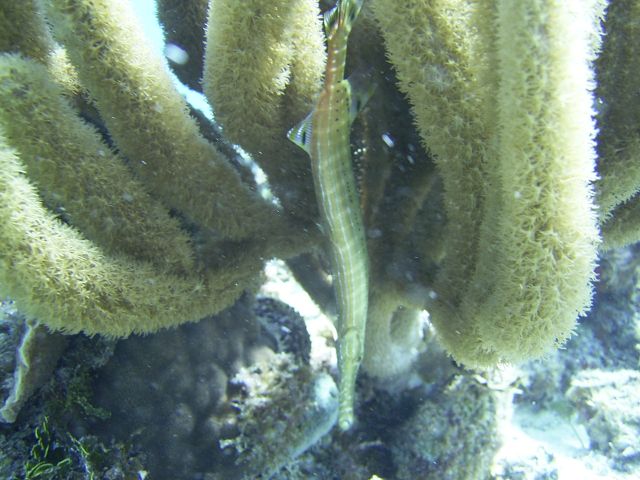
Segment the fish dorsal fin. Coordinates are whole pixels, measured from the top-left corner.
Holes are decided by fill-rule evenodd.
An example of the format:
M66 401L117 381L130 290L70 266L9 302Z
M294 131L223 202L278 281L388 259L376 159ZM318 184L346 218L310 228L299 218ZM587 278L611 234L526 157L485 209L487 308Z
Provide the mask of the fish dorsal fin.
M312 117L313 111L307 115L307 117L289 131L287 137L295 144L310 154L310 149L312 133Z
M376 89L376 82L372 81L372 77L371 72L367 71L361 72L360 71L351 75L347 80L350 92L350 123L352 124L359 113L366 105Z

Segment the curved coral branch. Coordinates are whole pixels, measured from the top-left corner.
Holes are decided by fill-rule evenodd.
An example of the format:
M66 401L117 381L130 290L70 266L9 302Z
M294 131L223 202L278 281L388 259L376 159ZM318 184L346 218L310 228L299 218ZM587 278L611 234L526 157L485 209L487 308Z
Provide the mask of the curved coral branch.
M136 27L129 24L124 3L80 1L52 2L47 7L49 17L78 67L82 88L77 82L73 70L59 53L38 57L37 61L10 54L0 54L0 119L3 126L0 192L1 231L0 289L15 299L21 310L59 331L124 336L193 321L230 306L245 288L250 288L264 258L289 256L307 248L314 238L306 233L293 235L286 218L244 185L228 161L200 136L179 95L175 92L160 60L147 57L145 48L127 40L136 39ZM117 143L127 159L111 151L96 131L81 120L65 99L87 86L94 97L107 126L101 135ZM5 47L15 45L31 53L29 40L18 31L9 30ZM25 3L23 13L38 19L40 14L31 3ZM177 218L191 220L188 233ZM48 37L45 31L33 41Z
M203 140L170 81L163 62L148 52L123 0L45 0L45 13L79 74L50 52L53 45L34 1L0 7L0 49L34 57L48 69L16 57L3 57L2 121L8 147L3 147L0 192L0 282L27 313L40 316L56 329L122 335L191 320L229 305L258 269L261 259L305 250L307 238L286 226L291 212L308 227L317 216L307 160L285 138L286 131L307 113L320 86L324 53L317 2L310 0L211 0L208 17L204 87L227 137L249 150L265 171L287 214L280 215L251 190L224 155ZM373 290L385 293L371 302L381 307L371 314L368 363L372 372L384 374L384 358L402 358L401 346L415 343L415 313L426 304L446 348L467 365L485 365L539 355L571 334L576 315L587 308L598 239L590 184L594 176L591 67L599 31L596 25L603 1L411 0L370 0L401 90L409 99L424 147L434 157L435 173L425 152L410 148L414 137L402 126L402 149L388 148L377 130L407 111L388 82L371 105L370 115L353 132L362 171L363 206L369 221ZM638 146L636 43L624 40L636 35L637 1L617 0L608 10L606 46L598 62L600 176L597 197L606 245L637 240L638 181L633 160ZM114 141L121 156L106 151L94 132L79 123L47 76L70 92L89 91L106 125L102 135ZM353 37L360 60L383 70L372 21ZM40 204L35 187L47 206L74 227L66 226ZM75 184L54 175L74 171ZM172 214L190 228L191 236L179 229ZM104 223L121 215L126 219L105 229ZM15 18L29 28L17 31Z
M599 116L599 125L598 148L600 155L599 168L602 177L598 183L599 203L601 217L605 220L611 216L614 208L630 199L640 191L640 97L638 93L640 73L640 45L637 40L640 36L640 5L637 1L619 0L611 3L607 11L606 24L607 34L604 40L601 54L596 62L598 82L597 91L601 101Z
M590 32L595 24L590 6L556 2L506 2L411 1L399 3L376 0L373 4L402 88L409 96L424 143L436 154L436 164L444 180L447 248L445 260L436 285L438 300L432 307L433 320L448 350L460 361L469 365L486 365L501 360L514 361L539 355L565 338L572 332L576 315L588 308L598 238L589 183L594 178L589 61L592 49Z
M149 49L127 3L122 1L53 0L48 2L46 12L54 27L54 34L66 47L70 58L76 67L81 82L91 93L116 144L131 161L130 166L148 187L150 192L163 200L168 207L177 209L194 221L224 238L240 239L249 237L270 215L272 223L281 224L270 207L241 183L238 175L223 156L202 138L193 119L188 115L185 102L175 89L162 60Z
M148 332L187 321L194 321L229 306L238 298L250 277L259 267L239 274L226 270L200 275L174 275L161 272L148 263L117 255L106 255L73 228L63 224L44 208L34 188L24 175L25 169L15 152L7 147L3 137L0 149L0 285L3 295L10 295L26 314L42 320L51 328L69 333L81 332L114 336L126 336L133 332Z
M161 268L183 273L194 269L193 254L189 239L176 220L156 201L149 196L140 182L134 180L122 160L104 144L95 130L83 122L63 99L60 88L48 78L47 69L34 61L0 53L0 116L8 142L20 152L30 179L35 182L41 195L52 210L60 212L66 220L81 230L87 238L111 253L124 253L151 263Z
M307 221L315 218L316 212L309 163L305 155L287 140L286 133L306 115L311 108L313 99L320 89L324 62L324 48L317 3L311 0L279 0L266 2L257 0L239 2L234 0L215 0L210 3L204 81L204 90L227 136L248 150L269 176L270 182L286 210Z
M636 194L633 198L619 206L615 209L611 218L601 225L603 240L603 249L607 250L632 244L636 242L640 241L640 196Z

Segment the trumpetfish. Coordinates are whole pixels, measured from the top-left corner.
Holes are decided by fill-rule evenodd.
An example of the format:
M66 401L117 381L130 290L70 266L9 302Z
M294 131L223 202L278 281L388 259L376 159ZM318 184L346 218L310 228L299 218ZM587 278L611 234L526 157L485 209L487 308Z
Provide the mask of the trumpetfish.
M360 88L357 76L344 80L347 43L352 26L362 8L363 0L339 0L335 7L324 15L324 26L327 39L327 62L323 87L315 107L303 121L289 132L288 137L310 155L316 197L321 216L323 233L328 237L334 290L338 308L338 326L339 409L338 424L343 431L349 429L354 421L354 404L356 376L363 357L368 304L368 256L361 209L352 166L350 144L350 134L351 124L372 93L372 89Z

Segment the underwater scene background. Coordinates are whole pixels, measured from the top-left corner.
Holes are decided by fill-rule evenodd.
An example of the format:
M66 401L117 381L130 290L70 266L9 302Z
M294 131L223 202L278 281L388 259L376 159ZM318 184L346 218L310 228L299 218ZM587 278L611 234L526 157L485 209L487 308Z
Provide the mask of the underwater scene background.
M313 479L633 479L640 473L640 246L640 3L636 0L505 1L493 0L156 0L0 0L0 479Z

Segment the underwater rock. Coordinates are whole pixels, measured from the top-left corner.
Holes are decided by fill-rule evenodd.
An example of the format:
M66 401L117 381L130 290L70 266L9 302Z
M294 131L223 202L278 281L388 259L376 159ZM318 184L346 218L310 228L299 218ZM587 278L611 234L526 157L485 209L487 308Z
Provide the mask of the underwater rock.
M13 423L25 401L41 386L49 379L66 345L66 340L63 335L49 332L47 328L32 320L27 320L12 309L9 303L2 302L2 310L0 314L0 351L1 398L5 400L0 409L0 421L9 423Z
M393 456L398 468L396 480L430 479L447 480L479 480L487 478L492 460L497 448L496 433L496 402L492 391L466 376L457 376L445 390L430 397L419 407L413 416L396 433L393 448Z
M239 389L238 396L231 401L238 410L237 424L240 432L236 437L222 440L220 446L237 454L237 463L242 469L244 479L261 478L268 479L279 470L316 443L322 436L329 432L337 420L338 408L338 392L336 384L328 374L314 371L307 365L296 365L293 355L282 353L273 355L263 361L241 370L231 382Z
M576 407L585 422L592 450L600 451L612 459L612 467L622 471L629 471L640 463L640 383L640 372L633 370L604 371L600 370L585 370L575 376L567 393L568 398Z
M328 374L315 371L308 365L310 342L302 319L295 311L272 299L259 298L256 302L248 295L232 308L217 316L145 337L133 336L118 343L113 357L97 376L94 388L94 403L112 413L108 421L95 421L88 431L104 440L130 443L135 451L144 452L149 473L154 479L189 480L196 478L221 478L228 480L273 472L312 445L333 426L337 412L337 391L334 381Z
M274 345L274 350L278 352L288 352L294 355L302 364L308 364L310 360L311 347L311 343L304 320L297 311L286 304L275 299L262 296L258 296L254 310L259 323L269 336L273 339Z
M191 479L195 473L214 471L225 460L217 446L219 430L211 429L209 418L218 418L226 402L228 381L240 367L252 363L257 350L263 349L249 297L219 315L149 336L132 336L118 343L113 357L96 378L94 389L94 404L111 412L111 419L95 423L90 431L104 439L132 442L136 449L146 453L151 476L158 479Z

